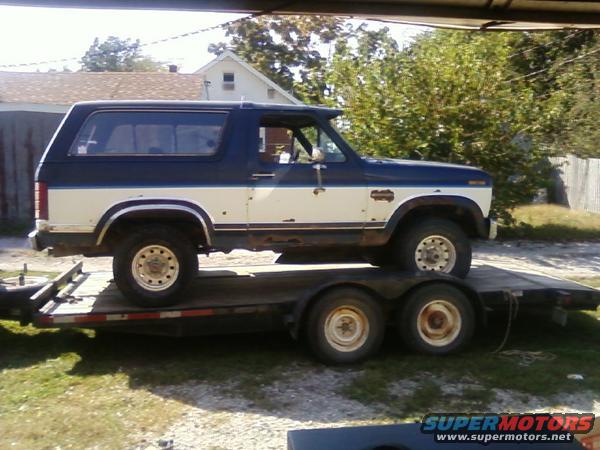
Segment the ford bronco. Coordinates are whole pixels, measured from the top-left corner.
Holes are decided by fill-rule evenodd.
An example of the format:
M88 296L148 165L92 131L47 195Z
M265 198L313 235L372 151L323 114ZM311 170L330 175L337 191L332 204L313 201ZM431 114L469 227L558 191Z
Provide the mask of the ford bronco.
M338 253L357 254L376 265L392 264L407 270L439 271L465 277L471 264L470 237L494 237L495 223L488 218L492 196L492 182L489 174L472 167L439 163L359 157L341 137L332 122L342 111L321 107L242 103L193 102L87 102L74 105L52 139L38 167L35 190L36 228L29 236L35 250L50 248L54 255L113 256L114 279L120 290L133 302L148 306L172 305L198 270L197 254L236 249L269 250L292 254Z

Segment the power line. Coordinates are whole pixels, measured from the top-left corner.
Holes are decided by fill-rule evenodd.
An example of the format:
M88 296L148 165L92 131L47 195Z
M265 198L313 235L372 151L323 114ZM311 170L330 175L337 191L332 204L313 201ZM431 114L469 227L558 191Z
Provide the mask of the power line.
M538 48L544 47L548 47L556 43L561 43L574 37L577 35L582 33L588 30L582 29L564 37L554 40L547 43L542 43L512 54L506 58L511 59L515 57L529 52Z
M226 28L233 25L245 22L271 13L275 10L285 7L297 2L295 1L289 1L268 10L265 10L219 24L168 37L154 40L149 42L133 45L126 49L127 50L151 46L197 35L207 32ZM26 63L8 64L0 65L0 68L13 68L62 63L72 62L81 60L81 57L64 58ZM124 50L99 53L95 54L90 54L87 56L110 55L119 53Z
M518 80L527 79L537 76L548 71L571 63L596 53L600 52L600 48L596 49L588 52L566 60L564 60L559 63L555 65L526 74L504 81L504 83L511 83Z
M212 26L199 29L173 36L168 37L148 42L130 46L126 50L151 46L179 39L188 37L223 28L254 18L255 15L251 15ZM78 61L82 58L80 57L71 57L65 58L24 63L8 64L0 65L0 68L13 68L62 63ZM119 50L121 51L105 52L87 55L92 57L100 54L107 55L116 54L124 50Z

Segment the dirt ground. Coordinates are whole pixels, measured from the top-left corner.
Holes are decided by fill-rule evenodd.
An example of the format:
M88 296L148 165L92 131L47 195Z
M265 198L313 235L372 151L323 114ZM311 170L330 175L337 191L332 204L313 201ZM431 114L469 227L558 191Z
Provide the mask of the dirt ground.
M154 393L160 397L175 398L185 403L184 413L178 421L158 435L139 433L136 449L258 449L286 449L286 432L291 429L331 427L385 423L385 405L376 402L368 405L348 398L340 393L344 386L362 373L360 368L344 369L297 365L289 368L290 373L268 386L263 387L270 402L281 406L274 410L236 395L235 389L223 386L218 391L210 384L192 382L158 387ZM555 276L576 277L589 277L600 276L600 242L557 243L519 241L476 243L474 247L474 263L493 264L514 269L523 268L532 269ZM600 400L591 392L557 395L547 398L527 396L508 390L494 389L495 399L486 410L511 412L536 411L600 412ZM26 262L30 270L61 271L68 268L78 258L55 258L31 251L23 239L0 238L0 270L18 270ZM235 251L227 255L200 256L200 266L253 265L270 264L277 256L270 252ZM469 379L467 374L464 380L446 380L428 374L443 390L459 396L464 389L478 389L477 380ZM418 385L418 381L411 379L398 379L392 389L397 400L410 395ZM111 258L84 259L85 270L111 270Z
M600 242L567 242L563 243L524 241L484 241L474 243L473 262L481 264L492 264L515 269L522 268L531 269L554 276L575 277L589 277L600 276ZM51 271L59 272L67 269L75 262L81 257L70 257L56 258L48 256L46 252L36 252L30 249L26 239L0 237L0 270L19 270L25 262L30 270ZM200 267L238 265L259 265L272 263L276 258L276 254L269 252L253 252L238 250L228 254L218 253L208 256L200 256ZM112 258L84 258L84 269L90 271L110 271L112 266Z

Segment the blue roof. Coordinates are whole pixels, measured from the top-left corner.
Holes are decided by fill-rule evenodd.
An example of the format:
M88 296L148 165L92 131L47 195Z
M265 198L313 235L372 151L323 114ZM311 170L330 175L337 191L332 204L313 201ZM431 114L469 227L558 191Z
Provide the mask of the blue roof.
M221 109L251 109L275 111L309 112L321 114L329 118L333 118L341 115L343 111L339 109L320 106L302 105L248 102L242 101L235 102L213 101L172 101L136 100L134 101L122 100L120 101L103 101L81 102L75 104L75 106L79 105L96 106L99 108L129 108L133 107L140 108L198 108Z

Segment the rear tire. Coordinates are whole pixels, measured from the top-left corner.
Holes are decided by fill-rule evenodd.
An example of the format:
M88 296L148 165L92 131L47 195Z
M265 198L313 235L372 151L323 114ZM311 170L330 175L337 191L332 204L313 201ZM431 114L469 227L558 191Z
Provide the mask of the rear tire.
M144 307L154 307L169 306L178 303L180 297L196 274L198 270L198 260L196 250L188 238L176 228L166 226L156 225L147 227L130 235L118 244L113 260L113 271L115 282L123 294L134 304Z
M380 306L373 297L360 289L348 287L331 290L321 297L312 307L309 312L306 329L308 343L314 353L322 362L336 364L350 364L363 360L377 352L383 340L385 325L384 316Z
M469 239L460 227L452 221L432 218L426 219L419 223L415 223L400 232L396 237L392 247L396 264L408 271L437 271L447 273L464 279L470 270L472 255L471 245Z
M473 335L475 327L475 314L472 304L464 293L459 289L448 284L437 283L428 285L417 289L406 299L406 304L399 310L396 323L400 334L408 347L417 352L435 355L443 355L458 352L469 342Z

